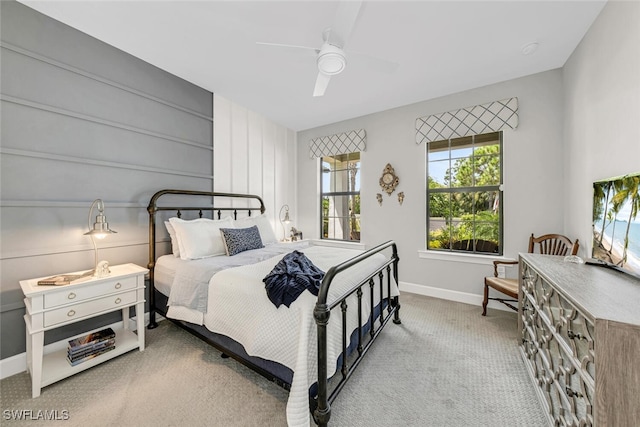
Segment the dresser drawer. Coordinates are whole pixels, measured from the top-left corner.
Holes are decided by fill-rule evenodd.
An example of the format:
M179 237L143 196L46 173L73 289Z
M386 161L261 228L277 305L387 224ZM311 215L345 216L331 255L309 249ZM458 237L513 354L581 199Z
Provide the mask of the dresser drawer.
M560 348L560 362L556 374L555 390L558 396L559 406L559 415L556 419L560 425L590 426L594 425L593 408L594 394L593 383L586 382L577 367L569 361L572 356L565 353Z
M44 308L51 308L79 301L81 301L128 289L134 289L137 284L137 277L128 277L126 278L118 279L91 285L69 288L54 292L49 293L44 296Z
M569 354L573 359L576 366L580 366L584 373L590 377L592 381L595 381L595 327L593 323L567 302L563 300L562 307L563 305L562 315L556 323L556 332L560 340L564 342L566 348L572 350Z
M136 290L131 291L81 303L66 307L52 310L44 313L44 326L46 327L60 323L80 318L104 311L117 309L119 307L130 305L136 302Z

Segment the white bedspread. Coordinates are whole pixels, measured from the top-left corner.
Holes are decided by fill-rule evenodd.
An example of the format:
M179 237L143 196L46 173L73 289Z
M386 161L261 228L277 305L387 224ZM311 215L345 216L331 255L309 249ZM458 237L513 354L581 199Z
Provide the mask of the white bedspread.
M290 368L294 372L287 408L287 421L290 426L306 426L310 424L308 393L309 388L317 379L317 350L316 327L313 315L316 297L306 290L288 308L283 305L277 308L269 301L262 280L285 254L267 260L249 265L223 270L213 276L209 286L207 311L204 315L204 324L210 330L230 337L242 344L249 355L276 361ZM385 262L385 256L377 254L336 277L331 287L328 302L335 300L345 291L369 275ZM356 256L360 251L327 247L313 246L301 250L314 264L325 272L332 266ZM342 349L341 336L342 321L339 308L332 311L329 323L328 356L329 365L327 369L330 377L335 372L337 360ZM348 332L357 327L357 300L354 294L349 301ZM363 299L363 324L367 322L370 309L369 291L365 288ZM379 303L379 285L376 277L374 287L375 303ZM399 295L395 282L392 287L392 296Z
M246 251L234 256L219 256L193 260L181 260L170 255L159 258L156 268L159 274L162 270L165 277L170 275L163 270L172 270L170 291L164 294L168 296L168 317L193 323L203 326L203 317L207 310L208 293L210 279L216 273L223 270L244 265L256 263L279 255L288 253L296 249L302 249L309 246L309 242L297 242L295 243L280 243L270 244L261 249Z

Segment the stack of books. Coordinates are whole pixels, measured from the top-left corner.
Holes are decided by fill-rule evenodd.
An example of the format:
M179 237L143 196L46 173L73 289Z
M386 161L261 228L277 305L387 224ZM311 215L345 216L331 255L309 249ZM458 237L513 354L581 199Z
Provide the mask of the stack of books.
M74 366L114 349L115 347L115 333L111 328L107 328L100 331L94 332L82 337L76 338L69 341L68 352L67 358L70 364Z
M84 273L72 274L66 274L54 276L40 280L36 283L40 286L57 286L73 284L89 280L93 277L94 270L90 270Z

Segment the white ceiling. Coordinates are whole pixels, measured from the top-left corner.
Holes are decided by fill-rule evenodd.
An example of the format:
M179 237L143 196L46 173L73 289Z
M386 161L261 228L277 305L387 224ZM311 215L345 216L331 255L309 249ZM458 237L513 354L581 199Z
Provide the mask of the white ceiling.
M278 48L255 44L265 42L321 47L323 29L331 26L338 3L333 1L94 1L40 1L22 0L24 4L208 90L221 95L294 130L302 130L506 80L562 67L604 6L605 0L578 1L364 1L346 49L368 54L396 62L398 66L393 73L380 71L354 56L347 57L348 65L344 72L332 78L325 96L313 98L312 94L317 72L314 51ZM537 51L529 55L522 55L521 47L533 41L540 43Z

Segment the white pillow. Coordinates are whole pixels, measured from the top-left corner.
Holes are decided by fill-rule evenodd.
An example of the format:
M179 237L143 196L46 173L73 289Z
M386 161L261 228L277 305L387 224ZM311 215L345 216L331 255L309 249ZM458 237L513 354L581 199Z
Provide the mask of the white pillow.
M172 249L172 252L175 257L180 257L179 245L175 230L174 228L169 221L164 221L164 223L170 237Z
M264 244L275 243L279 240L276 237L270 222L266 214L260 214L262 215L242 218L235 221L235 228L247 228L256 225L258 228L263 245Z
M219 220L214 220L203 218L188 221L177 218L170 218L169 221L175 230L178 242L180 258L184 260L193 259L197 259L226 254L224 243L221 235L220 228L235 228L233 220L229 217Z

